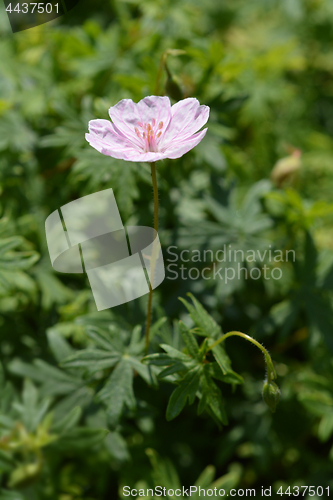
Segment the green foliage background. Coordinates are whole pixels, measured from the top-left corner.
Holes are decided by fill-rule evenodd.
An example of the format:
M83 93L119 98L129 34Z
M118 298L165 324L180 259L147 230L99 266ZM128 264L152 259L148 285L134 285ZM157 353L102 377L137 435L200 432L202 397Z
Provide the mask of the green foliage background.
M77 7L57 21L12 35L3 5L0 20L0 178L1 200L0 238L0 299L1 355L0 442L1 500L27 499L98 500L121 497L122 486L141 487L191 485L250 488L308 485L333 486L333 318L332 299L333 277L333 3L329 0L171 0L94 0L81 0ZM52 270L45 241L44 222L49 214L62 205L87 194L112 186L125 224L152 225L152 192L149 166L103 157L84 141L89 119L107 118L107 109L124 97L136 100L155 93L160 57L167 48L185 50L185 55L168 56L168 67L174 79L172 86L163 70L160 92L196 97L211 108L208 133L200 145L180 160L166 160L158 164L161 238L164 251L170 244L182 249L218 250L231 243L233 249L295 250L296 261L269 263L282 270L282 279L212 280L168 279L155 291L150 355L143 364L143 336L147 297L98 314L86 279L78 275L62 275ZM264 344L274 360L282 398L274 415L261 399L265 365L261 352L241 338L228 339L216 352L205 354L212 340L231 330L241 330ZM277 161L286 156L293 166L292 148L303 151L295 174L273 183L269 176Z

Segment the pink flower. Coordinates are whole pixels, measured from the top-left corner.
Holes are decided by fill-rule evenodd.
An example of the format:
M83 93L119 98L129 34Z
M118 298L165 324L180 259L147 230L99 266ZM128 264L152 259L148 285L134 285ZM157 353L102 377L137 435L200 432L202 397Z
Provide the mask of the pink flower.
M180 101L171 106L169 97L149 96L136 103L129 99L123 99L108 110L112 121L100 119L89 121L89 133L85 136L90 145L103 154L120 159L137 162L153 162L167 158L175 159L180 157L196 146L205 136L207 129L197 132L207 122L209 115L209 106L200 105L196 98L188 98Z

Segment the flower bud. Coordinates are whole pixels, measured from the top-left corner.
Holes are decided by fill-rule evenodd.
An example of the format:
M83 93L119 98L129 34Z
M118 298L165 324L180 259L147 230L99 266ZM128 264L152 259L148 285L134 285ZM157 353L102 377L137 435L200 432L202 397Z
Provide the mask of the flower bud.
M271 381L269 382L266 380L263 387L263 398L268 407L269 407L274 414L275 411L280 398L280 392L279 388L276 383Z
M165 85L165 90L167 95L176 101L180 100L184 97L180 82L178 78L176 76L172 75L165 61L164 66L165 70L167 74L167 79Z
M184 96L181 87L180 83L176 77L172 76L168 76L165 86L166 94L170 97L176 101L181 100Z
M273 183L279 188L281 187L288 181L292 182L294 180L295 176L300 169L302 164L301 159L302 150L295 149L291 155L281 159L277 161L271 173L270 177Z

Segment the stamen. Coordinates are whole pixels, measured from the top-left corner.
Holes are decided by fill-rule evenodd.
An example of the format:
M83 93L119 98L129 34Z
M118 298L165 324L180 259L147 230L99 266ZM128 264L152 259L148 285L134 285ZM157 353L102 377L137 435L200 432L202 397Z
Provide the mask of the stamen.
M158 127L156 127L156 119L152 118L150 123L137 122L138 127L143 129L141 133L137 127L133 127L138 138L144 141L142 145L143 152L158 152L158 146L156 140L160 138L162 134L161 130L163 127L163 121L158 122Z

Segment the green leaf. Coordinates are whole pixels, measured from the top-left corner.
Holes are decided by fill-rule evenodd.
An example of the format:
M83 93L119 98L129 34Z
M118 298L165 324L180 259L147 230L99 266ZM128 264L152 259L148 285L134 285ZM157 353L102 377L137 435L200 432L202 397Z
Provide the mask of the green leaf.
M208 340L206 337L202 343L199 349L199 351L198 358L201 363L204 359L207 353L208 347Z
M298 396L299 401L312 413L319 416L331 415L333 408L333 398L331 394L326 391L313 391L309 392L300 393Z
M212 348L212 352L215 359L221 369L223 374L225 375L230 372L232 372L230 359L226 353L225 349L224 348L221 344L219 344ZM209 340L209 345L211 345L215 342Z
M73 355L64 360L61 364L62 367L67 368L83 368L87 369L91 373L108 368L112 367L119 361L120 357L120 353L112 353L109 351L105 351L91 348L80 351L78 351Z
M148 448L146 451L146 455L147 455L153 468L152 474L154 483L156 486L161 485L168 489L170 488L174 489L181 488L180 481L176 470L171 461L165 458L161 458L155 450Z
M189 403L192 404L195 398L199 385L200 367L195 367L188 371L188 372L177 388L173 392L169 400L166 413L166 419L169 421L173 419L180 414L186 404L187 399L189 399Z
M30 365L15 358L9 365L9 370L17 375L30 378L35 381L41 384L41 392L42 394L51 396L56 395L68 394L79 389L84 383L81 378L72 375L39 359L34 361L34 365Z
M175 362L173 358L174 357L172 357L165 353L156 353L145 356L141 361L141 362L145 364L150 364L160 366L164 366L169 365Z
M222 382L230 384L244 384L244 380L242 376L232 370L228 371L224 375L220 368L219 364L214 362L215 363L210 363L209 366L210 375L215 378L222 381Z
M14 401L12 405L15 414L29 432L34 432L37 428L44 418L51 404L51 400L49 397L41 398L36 387L34 385L29 379L25 379L24 382L22 397L22 402Z
M192 294L188 294L190 297L194 305L194 307L184 299L180 298L181 302L185 305L189 312L192 319L199 329L198 334L213 338L219 337L222 333L220 326L214 320Z
M106 157L93 150L86 147L80 148L76 150L77 159L72 171L72 179L76 182L86 180L88 181L88 189L91 191L96 191L102 187L111 187L114 191L120 209L128 218L133 212L133 202L139 195L137 184L138 170L137 164L128 164L128 168L124 169L122 161L110 157ZM66 131L59 131L63 137L58 136L61 142L66 140L66 144L69 144L68 137L65 135ZM83 132L76 139L82 143ZM88 119L83 127L86 128ZM77 129L74 134L77 135ZM53 140L53 136L49 139ZM49 146L52 143L48 142Z
M24 418L28 428L33 429L34 425L33 424L38 401L38 392L36 388L32 382L28 378L24 382L22 397L23 406L24 410Z
M130 410L134 410L136 406L136 403L133 391L133 371L128 359L122 358L107 381L103 389L98 394L98 399L106 404L109 424L113 427L116 425L119 420L125 406L127 406Z
M23 238L18 236L0 240L0 257L8 251L13 249L19 246L23 243Z
M9 365L8 367L10 372L19 376L33 379L33 380L42 382L44 377L42 373L35 367L34 366L24 362L17 358L15 358Z
M7 254L0 259L0 268L4 270L26 270L33 266L39 259L39 255L35 252L18 252L14 254Z
M321 420L318 429L318 436L320 440L324 442L328 440L331 436L333 433L333 410L331 413L327 414L324 415Z
M47 267L40 262L32 271L38 285L41 291L42 299L42 307L47 310L50 309L53 304L60 304L64 303L73 298L73 291L64 285L53 272L52 267L51 269Z
M131 457L130 456L126 440L119 432L109 432L105 440L105 445L111 457L121 463L129 461Z
M77 425L81 417L82 413L82 411L80 407L75 407L74 409L57 422L53 424L51 428L52 432L61 434L71 429Z
M99 347L107 351L118 352L118 353L123 352L124 348L123 344L119 338L119 333L117 337L115 332L108 331L108 332L96 327L88 326L86 330L88 337Z
M187 370L186 366L183 363L177 362L170 366L169 366L161 371L158 375L158 378L164 378L175 373L180 373Z
M202 472L194 484L198 487L204 488L208 488L214 478L215 474L215 467L211 465L208 465Z
M84 386L76 389L76 390L68 392L54 407L54 417L55 421L64 417L76 407L78 406L83 409L89 406L92 402L94 394L94 390L90 387Z
M179 323L180 331L188 352L191 357L195 359L199 359L199 349L198 344L194 336L184 323L180 321Z
M202 390L203 396L206 400L206 404L210 407L214 415L222 424L227 425L228 423L227 417L225 411L221 393L220 389L216 385L210 377L209 374L208 369L205 368L200 378L200 382Z
M0 449L0 472L7 472L11 471L14 465L15 465L15 461L11 455L7 452L3 450Z
M101 445L109 432L107 429L98 429L83 427L77 427L66 432L60 436L58 441L55 444L56 447L64 450L68 450L68 449L76 451L85 450L89 451L95 447Z
M72 355L74 353L74 349L70 345L55 329L50 328L47 332L48 343L53 354L56 360L60 363L65 359Z
M169 356L174 359L176 359L185 362L190 362L193 360L189 356L182 352L166 344L161 344L161 346L160 347L164 349L168 355Z
M176 489L181 488L180 481L176 470L171 461L167 459L161 458L155 450L149 448L145 450L148 457L153 468L152 474L154 483L156 486L161 485L167 489Z
M9 147L14 152L20 151L24 152L29 151L34 147L36 140L36 134L18 111L8 110L5 116L1 116L0 133L0 150L4 150Z
M223 488L227 494L233 488L237 487L240 483L242 476L243 468L238 464L236 463L231 465L229 468L229 472L223 476L222 476L213 482L210 487L214 490L215 486L218 490Z
M128 362L137 373L149 384L151 383L151 377L149 373L149 368L141 363L141 361L137 358L130 356L128 356L127 360Z
M151 341L153 337L159 333L159 331L164 324L168 321L168 318L166 317L161 317L163 318L159 318L151 327L150 332L150 339Z

